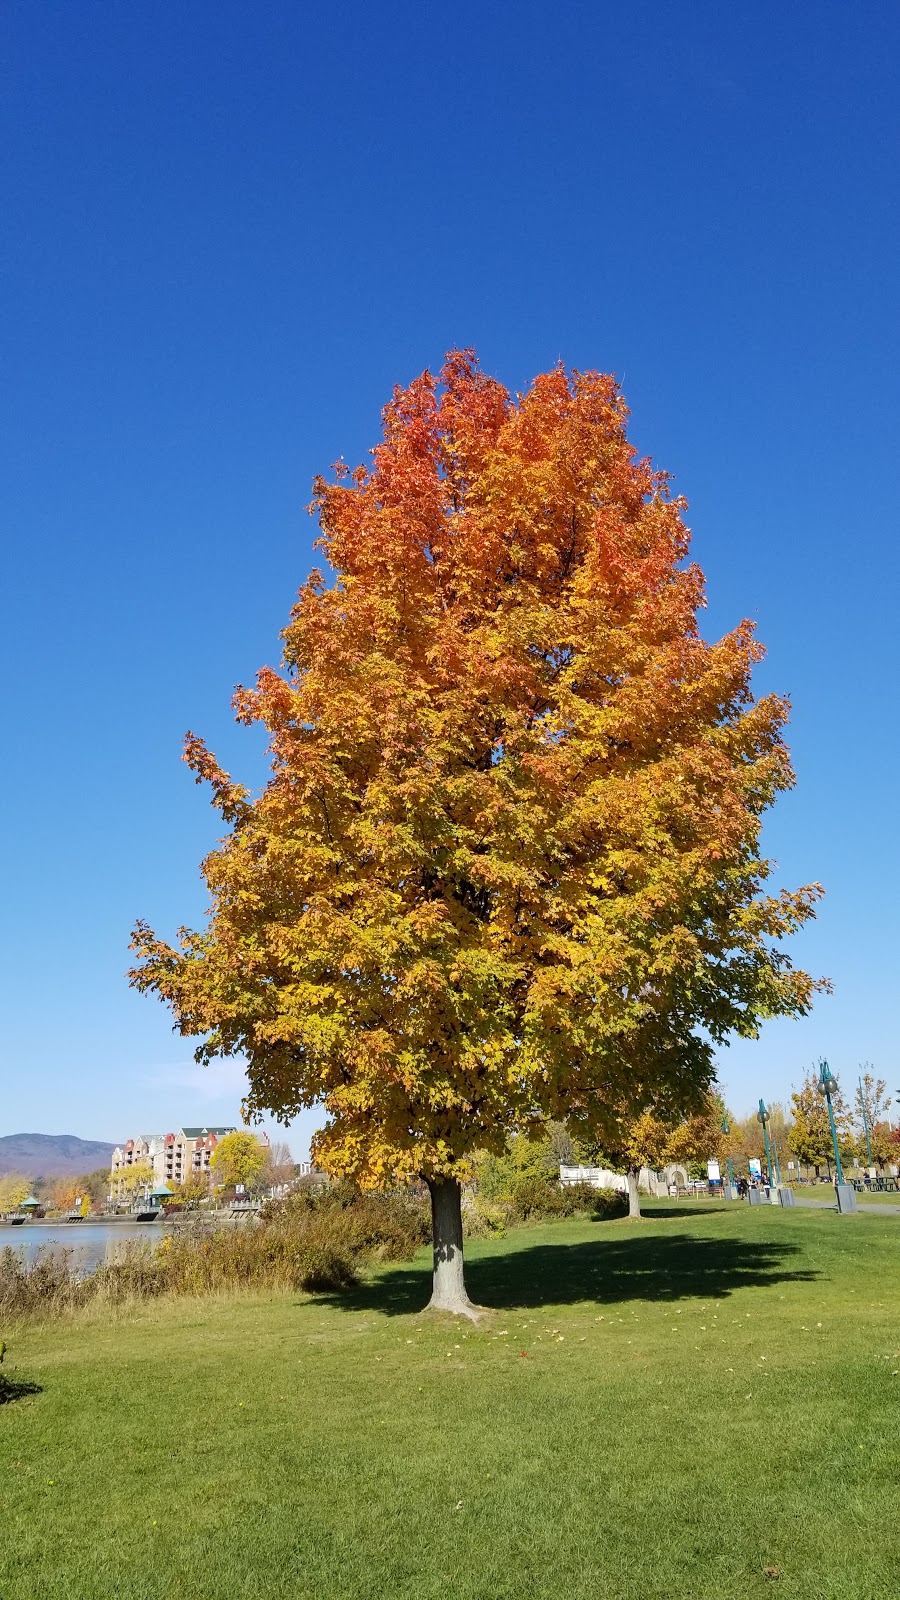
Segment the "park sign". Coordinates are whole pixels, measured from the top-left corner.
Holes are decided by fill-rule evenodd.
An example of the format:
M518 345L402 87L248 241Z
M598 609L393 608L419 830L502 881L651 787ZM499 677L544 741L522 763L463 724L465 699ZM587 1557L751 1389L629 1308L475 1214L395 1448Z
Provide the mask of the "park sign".
M761 1161L757 1158L749 1158L749 1168L751 1176L757 1177L761 1177Z
M709 1159L707 1162L707 1171L709 1182L719 1182L721 1177L719 1161L715 1159Z

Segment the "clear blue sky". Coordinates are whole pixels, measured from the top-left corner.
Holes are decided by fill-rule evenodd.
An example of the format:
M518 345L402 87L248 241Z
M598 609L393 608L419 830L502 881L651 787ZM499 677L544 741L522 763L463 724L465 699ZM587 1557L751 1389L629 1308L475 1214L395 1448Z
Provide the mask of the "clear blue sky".
M885 3L534 3L530 1L300 5L284 0L138 0L8 1L2 37L4 700L1 1132L33 1130L105 1137L235 1116L241 1086L234 1068L200 1073L162 1008L125 987L128 929L139 914L165 933L203 916L197 864L216 836L216 817L178 759L185 728L201 732L235 773L260 777L260 745L230 723L230 688L277 658L277 633L311 561L310 478L339 455L359 460L374 441L387 394L454 345L476 345L486 368L517 389L555 360L617 372L633 411L632 435L689 496L696 555L708 574L710 632L753 615L771 654L758 682L791 693L798 784L767 829L785 883L820 878L829 894L797 956L836 985L807 1021L770 1025L760 1040L723 1053L721 1076L734 1109L782 1096L820 1052L845 1075L870 1058L894 1088L900 1077L896 1043L898 466L898 223L900 12Z

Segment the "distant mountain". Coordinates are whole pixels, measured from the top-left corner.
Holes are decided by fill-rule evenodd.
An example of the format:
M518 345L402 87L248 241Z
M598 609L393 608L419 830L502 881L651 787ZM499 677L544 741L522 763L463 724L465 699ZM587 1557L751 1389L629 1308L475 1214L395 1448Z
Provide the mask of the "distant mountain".
M0 1136L0 1174L13 1171L32 1177L47 1176L79 1176L110 1165L114 1144L105 1142L81 1139L70 1135L51 1136L37 1133L24 1133L14 1135Z

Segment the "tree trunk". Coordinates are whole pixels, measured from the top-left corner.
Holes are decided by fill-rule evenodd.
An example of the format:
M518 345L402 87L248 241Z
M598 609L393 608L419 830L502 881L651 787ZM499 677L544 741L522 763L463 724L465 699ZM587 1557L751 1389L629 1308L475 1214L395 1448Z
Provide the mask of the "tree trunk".
M641 1218L640 1200L637 1181L638 1173L633 1169L629 1168L627 1172L627 1178L629 1209L629 1219L635 1220Z
M463 1270L463 1238L461 1208L461 1186L457 1180L444 1178L427 1180L431 1198L433 1246L433 1290L428 1309L440 1310L477 1319L478 1310L470 1301L466 1292Z

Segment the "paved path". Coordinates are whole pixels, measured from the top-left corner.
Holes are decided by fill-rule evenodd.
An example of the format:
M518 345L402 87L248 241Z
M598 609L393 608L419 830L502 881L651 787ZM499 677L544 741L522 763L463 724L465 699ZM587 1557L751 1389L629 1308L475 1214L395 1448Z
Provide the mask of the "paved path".
M883 1204L866 1202L857 1206L857 1214L874 1213L880 1215L900 1216L900 1205L887 1203ZM795 1206L811 1208L837 1210L836 1202L797 1197L795 1199Z

